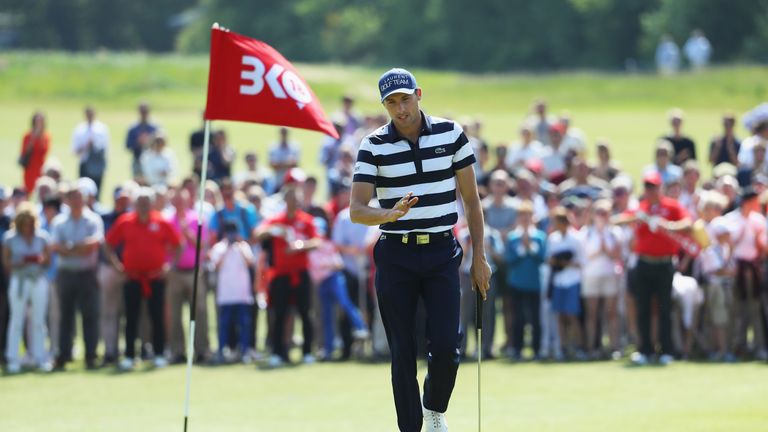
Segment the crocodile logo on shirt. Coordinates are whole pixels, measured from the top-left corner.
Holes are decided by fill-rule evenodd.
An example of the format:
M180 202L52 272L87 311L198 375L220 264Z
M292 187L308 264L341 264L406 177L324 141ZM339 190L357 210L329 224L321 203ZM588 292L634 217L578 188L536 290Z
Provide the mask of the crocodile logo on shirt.
M441 147L437 147L436 149L435 147L435 153L438 154L442 154L446 152L445 148Z

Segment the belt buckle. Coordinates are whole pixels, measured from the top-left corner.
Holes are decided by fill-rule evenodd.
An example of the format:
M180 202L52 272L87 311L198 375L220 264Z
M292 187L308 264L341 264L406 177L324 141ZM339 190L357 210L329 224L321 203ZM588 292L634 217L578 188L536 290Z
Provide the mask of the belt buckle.
M416 241L417 245L429 244L430 240L430 235L428 234L420 234L416 236Z
M401 238L401 240L403 244L407 244L408 242L408 234L403 234Z

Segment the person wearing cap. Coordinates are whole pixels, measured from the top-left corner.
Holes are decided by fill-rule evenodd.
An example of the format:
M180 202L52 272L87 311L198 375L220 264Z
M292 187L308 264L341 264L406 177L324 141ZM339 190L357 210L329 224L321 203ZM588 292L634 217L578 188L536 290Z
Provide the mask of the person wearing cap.
M377 298L392 356L392 384L399 430L403 432L418 432L424 423L427 431L447 431L445 415L454 386L460 359L460 294L459 271L463 251L451 232L458 219L456 203L457 187L462 198L474 253L471 266L472 286L485 297L491 274L485 255L483 218L473 166L476 160L470 143L460 126L451 121L427 115L419 109L422 91L412 73L402 69L392 69L382 74L378 85L382 103L392 121L367 135L361 142L353 179L350 211L352 222L379 226L382 233L374 248ZM423 400L420 396L416 365L415 317L419 297L423 300L427 316L427 375L425 379ZM368 206L375 191L381 208Z
M149 120L150 108L147 103L140 103L137 108L139 116L139 120L129 128L126 137L126 149L132 153L133 157L132 171L134 177L141 175L142 171L141 157L144 151L148 149L152 142L152 138L158 130L158 126Z
M288 128L282 127L279 130L279 137L277 142L272 145L268 153L270 166L274 172L275 185L275 189L279 190L282 185L283 180L286 173L289 169L297 167L300 159L300 150L298 144L290 140Z
M654 158L655 156L655 163L647 166L643 169L643 175L655 172L659 173L663 184L668 183L674 179L678 179L682 177L683 173L682 169L678 166L671 162L674 153L672 145L667 139L659 139L656 143Z
M672 282L675 271L674 258L682 247L671 235L689 230L693 224L685 209L677 201L663 195L662 190L662 175L658 172L652 171L644 175L644 197L639 203L637 211L624 213L636 221L634 232L635 237L634 250L638 257L638 261L634 271L633 288L637 311L637 324L640 339L637 352L632 354L631 361L638 366L648 364L648 357L656 352L651 334L652 307L654 297L658 306L658 317L659 341L661 345L660 363L666 365L673 361L674 349L672 343L671 315L672 311ZM616 220L622 223L621 217Z
M160 368L167 365L167 361L164 357L165 343L165 301L166 277L173 265L177 265L182 251L180 236L159 212L152 210L154 191L150 188L144 187L139 190L133 210L119 217L106 235L105 252L117 270L125 275L125 283L123 288L125 311L125 356L120 363L120 370L130 370L134 368L135 346L142 303L147 302L152 328L152 345L154 353L154 366ZM114 251L119 247L123 248L122 257L118 258Z
M97 277L99 248L104 238L103 222L101 217L88 208L85 202L85 193L77 187L72 187L65 193L65 199L69 209L69 213L62 213L54 219L52 233L52 249L59 257L57 279L56 284L59 296L61 323L60 327L59 350L55 367L62 371L67 363L72 360L72 347L76 313L80 311L82 318L83 335L85 344L85 360L87 368L92 369L96 367L96 350L98 342L99 296L99 286Z
M282 191L285 210L271 218L266 219L255 231L255 237L260 241L269 245L264 248L269 255L267 260L270 264L268 271L270 307L274 312L273 328L270 328L272 352L268 365L272 367L279 367L290 362L288 349L286 345L285 332L288 311L293 297L301 318L304 341L302 347L303 363L310 364L316 361L312 353L313 333L314 328L310 314L311 302L311 283L308 271L309 267L308 252L317 248L320 244L313 217L299 208L302 198L301 179L286 178Z
M30 130L24 136L22 140L22 145L18 162L24 170L23 177L25 190L30 194L33 192L36 181L42 174L42 168L50 148L50 135L45 131L46 123L45 115L40 111L33 113Z
M750 353L763 360L768 360L761 307L761 297L764 287L763 265L768 237L766 230L766 219L760 212L758 195L752 187L746 187L741 190L738 201L738 208L728 213L724 217L731 229L731 237L733 241L733 255L736 262L736 268L734 292L734 327L733 342L735 351L742 354ZM750 327L753 333L752 345L750 350L747 337Z
M87 177L93 179L97 186L97 199L98 201L101 188L101 184L106 168L107 160L106 155L109 145L109 131L106 125L95 118L95 110L90 106L85 108L85 121L79 124L74 131L72 141L72 150L79 159L80 163L79 168L79 177Z
M669 115L669 119L672 132L662 138L672 143L674 153L672 158L673 164L680 166L688 160L692 159L696 160L696 147L694 141L689 137L682 133L682 126L684 118L684 114L682 110L678 109L673 109Z
M741 140L735 136L735 125L736 121L734 115L730 113L725 113L722 119L723 131L722 135L711 140L709 150L709 162L713 167L725 162L729 163L733 165L739 165L738 157L741 145Z

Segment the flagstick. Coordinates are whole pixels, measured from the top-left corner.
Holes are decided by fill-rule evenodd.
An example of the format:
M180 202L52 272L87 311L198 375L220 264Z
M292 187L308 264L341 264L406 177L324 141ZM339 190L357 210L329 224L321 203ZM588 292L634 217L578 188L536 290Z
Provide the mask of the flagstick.
M482 423L481 408L481 367L483 346L482 345L482 334L483 312L483 301L482 293L478 287L476 290L476 329L477 361L477 372L478 404L478 432L480 432Z
M189 408L191 384L191 378L194 350L196 316L197 296L199 280L200 256L202 231L203 217L203 207L205 196L205 186L207 174L210 131L210 121L206 119L204 129L204 135L203 156L201 177L199 185L199 199L197 211L197 231L194 269L193 292L191 303L190 316L190 334L187 346L187 355L186 386L184 408L184 432L187 432L189 413Z

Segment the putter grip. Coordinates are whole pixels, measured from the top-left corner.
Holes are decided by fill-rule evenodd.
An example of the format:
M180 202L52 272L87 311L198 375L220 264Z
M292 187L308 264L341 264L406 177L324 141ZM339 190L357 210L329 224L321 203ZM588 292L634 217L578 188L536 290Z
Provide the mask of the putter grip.
M476 289L476 305L475 324L477 330L482 330L483 303L484 303L480 289Z

